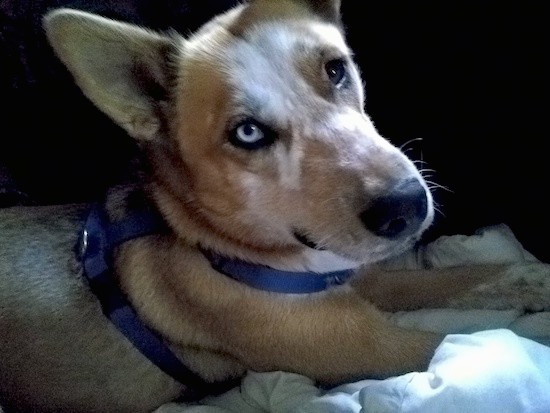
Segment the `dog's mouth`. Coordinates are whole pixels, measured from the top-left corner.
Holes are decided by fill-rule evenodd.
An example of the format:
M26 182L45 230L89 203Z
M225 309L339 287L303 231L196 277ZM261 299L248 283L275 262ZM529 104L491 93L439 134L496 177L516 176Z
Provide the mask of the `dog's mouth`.
M294 237L301 243L306 246L312 249L319 250L324 250L326 249L320 246L309 238L308 236L296 230L293 233Z

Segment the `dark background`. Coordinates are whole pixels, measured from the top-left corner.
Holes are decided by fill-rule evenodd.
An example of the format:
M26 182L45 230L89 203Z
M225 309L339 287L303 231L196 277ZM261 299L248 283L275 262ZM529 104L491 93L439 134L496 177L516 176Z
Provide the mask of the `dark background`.
M427 235L427 241L443 234L469 234L483 226L501 223L509 225L526 249L543 261L550 262L550 249L546 240L550 231L546 197L548 158L543 108L547 106L543 86L546 82L544 58L548 53L542 6L534 2L466 1L361 1L343 0L343 18L350 43L355 52L367 89L367 110L381 133L397 145L405 144L410 157L424 160L423 167L433 169L431 180L449 190L435 189L439 211L435 224ZM97 199L122 170L133 144L125 135L83 98L64 69L55 58L45 40L40 24L41 15L52 6L67 5L138 23L156 29L175 28L187 33L234 2L227 0L208 0L40 1L0 0L0 95L3 104L0 137L0 174L7 175L20 198L0 198L0 205L81 202Z
M424 159L426 168L433 168L437 174L431 179L453 191L437 190L436 198L444 215L439 214L431 235L469 233L482 226L503 223L508 224L526 248L540 259L550 263L550 250L547 238L550 231L549 204L547 200L548 172L547 131L543 124L548 105L542 85L547 83L547 67L544 61L548 46L544 20L546 13L533 2L463 1L365 2L365 13L359 13L357 2L347 10L344 0L344 17L348 17L348 33L362 69L367 90L367 109L381 133L398 145L419 137L423 141L411 143L415 159Z

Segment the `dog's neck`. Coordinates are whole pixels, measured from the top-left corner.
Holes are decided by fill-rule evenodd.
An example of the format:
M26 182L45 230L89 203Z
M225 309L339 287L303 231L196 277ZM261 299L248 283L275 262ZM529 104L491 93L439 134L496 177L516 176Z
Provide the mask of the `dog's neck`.
M193 245L198 245L229 257L267 266L280 270L293 271L308 271L322 273L357 268L360 264L329 251L318 250L299 245L267 245L251 244L239 239L233 238L226 234L222 234L212 229L210 225L194 213L193 208L162 187L153 185L154 197L161 213L179 238L184 240ZM170 214L162 213L170 210Z
M355 273L354 268L338 260L330 260L335 255L326 251L317 251L306 247L302 255L306 260L285 261L293 264L297 263L301 266L278 266L257 253L255 260L246 260L238 256L229 254L205 243L200 239L192 246L186 237L181 237L177 232L182 228L170 229L176 225L167 222L172 215L159 213L153 202L147 202L148 196L136 186L120 186L109 191L105 207L93 205L81 235L80 248L86 266L85 273L93 278L95 273L101 276L109 271L109 265L105 258L112 255L117 249L128 241L155 234L170 237L176 246L186 241L187 247L183 247L182 253L189 253L189 246L208 260L215 271L254 289L287 294L306 294L320 292L337 285L342 285ZM309 249L317 255L312 257L307 255ZM191 232L196 233L198 229L192 226L185 229L192 228ZM172 251L177 253L177 248Z
M131 213L144 210L156 211L160 214L177 237L188 245L213 251L226 257L239 259L250 263L263 265L276 269L286 271L325 273L357 268L360 264L329 251L312 249L304 245L276 246L250 244L215 231L205 222L196 216L194 209L176 195L166 190L164 186L153 184L146 185L145 191L138 185L133 184L116 186L109 191L106 203L107 211L111 220L116 221L122 220Z

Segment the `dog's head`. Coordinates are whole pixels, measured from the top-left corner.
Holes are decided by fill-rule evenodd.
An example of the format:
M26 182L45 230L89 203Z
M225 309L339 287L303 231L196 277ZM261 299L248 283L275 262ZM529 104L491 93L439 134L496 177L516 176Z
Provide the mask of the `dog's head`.
M187 38L175 33L162 34L74 10L61 9L46 15L45 25L50 42L86 96L140 143L152 163L154 196L164 214L181 235L208 246L227 251L275 252L280 255L335 254L355 263L374 262L411 245L431 223L433 215L432 199L426 184L411 160L379 134L364 111L364 95L361 77L345 40L340 17L340 0L251 0L208 22L202 29Z

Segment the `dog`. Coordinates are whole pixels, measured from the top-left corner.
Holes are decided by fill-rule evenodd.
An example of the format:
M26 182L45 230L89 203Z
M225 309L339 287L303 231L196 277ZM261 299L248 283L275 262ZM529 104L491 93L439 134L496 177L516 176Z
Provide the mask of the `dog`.
M384 271L378 263L412 248L433 221L434 203L430 189L412 160L378 133L365 111L362 79L345 40L339 0L249 0L212 19L190 36L159 32L85 12L64 8L48 12L43 22L50 44L86 97L134 139L141 153L129 180L111 188L102 203L10 208L0 211L0 331L0 398L6 412L149 412L176 398L193 399L230 388L248 371L284 370L303 374L326 386L363 377L384 377L425 368L442 335L399 328L388 319L386 312L444 305L525 307L536 295L536 286L519 292L511 286L494 304L484 300L476 286L500 282L503 268L495 266L419 271Z

